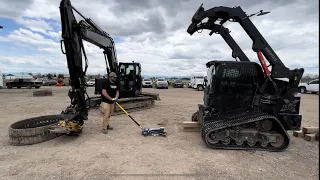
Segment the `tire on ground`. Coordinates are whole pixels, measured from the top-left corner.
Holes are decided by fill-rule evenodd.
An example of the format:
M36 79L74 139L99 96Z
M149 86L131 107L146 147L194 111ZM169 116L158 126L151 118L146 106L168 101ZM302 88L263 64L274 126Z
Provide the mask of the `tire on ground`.
M193 114L191 118L192 121L194 122L198 122L198 111L197 111L194 113Z
M38 90L33 92L33 96L52 96L52 90L45 89L43 90Z
M52 133L49 131L49 127L56 123L60 120L62 119L62 115L46 115L48 116L43 116L31 118L19 121L12 124L9 128L9 140L11 145L18 146L35 144L53 139L58 137L62 135L60 134Z

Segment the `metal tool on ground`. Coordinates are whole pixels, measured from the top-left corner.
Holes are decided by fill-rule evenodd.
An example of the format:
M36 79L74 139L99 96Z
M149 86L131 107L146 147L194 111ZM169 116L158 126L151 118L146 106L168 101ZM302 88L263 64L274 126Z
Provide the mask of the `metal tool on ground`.
M164 127L156 128L143 128L129 113L117 102L114 103L129 117L142 129L142 135L147 136L151 135L154 136L166 136L167 133L164 131Z

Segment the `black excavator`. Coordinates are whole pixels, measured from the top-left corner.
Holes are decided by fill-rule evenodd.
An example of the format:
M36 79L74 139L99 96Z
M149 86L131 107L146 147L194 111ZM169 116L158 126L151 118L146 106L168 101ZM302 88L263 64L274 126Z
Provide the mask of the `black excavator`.
M61 50L66 55L70 78L70 82L71 88L68 93L72 103L62 112L63 118L57 125L51 128L51 132L73 135L77 135L82 132L84 121L88 119L88 112L90 108L97 107L101 101L101 96L91 97L90 98L86 90L87 86L85 77L88 66L88 61L83 44L83 40L93 44L102 49L105 59L107 74L111 71L116 73L118 77L116 82L120 85L119 102L127 111L151 108L154 104L154 100L159 100L158 94L146 93L141 92L142 85L141 72L141 67L140 63L132 62L133 63L118 62L114 40L109 34L104 31L90 19L83 16L77 9L73 7L70 0L61 0L60 5L60 11L62 31ZM101 86L103 82L107 80L107 76L106 78L97 78L96 81L95 94L101 94ZM84 20L77 22L75 17L73 11L77 12ZM119 114L123 111L119 108L115 107L115 114ZM83 54L85 62L85 67L83 68ZM63 49L62 44L64 44L65 52Z
M246 57L239 61L222 61L214 60L206 63L207 73L206 87L204 93L204 103L198 105L195 120L201 124L201 136L206 145L214 149L221 149L279 151L283 151L289 146L290 138L287 132L289 130L299 130L301 126L302 117L299 112L300 108L301 95L298 86L301 78L304 72L304 68L296 68L291 70L285 66L249 18L255 15L259 16L268 13L261 11L255 14L247 15L240 6L234 7L219 6L206 10L201 5L193 16L187 31L190 35L200 29L207 29L211 30L218 26L222 26L226 21L238 22L253 41L252 50L257 53L260 64L248 61ZM270 65L267 65L263 56L265 56ZM202 21L207 18L206 22ZM271 65L271 72L269 69Z

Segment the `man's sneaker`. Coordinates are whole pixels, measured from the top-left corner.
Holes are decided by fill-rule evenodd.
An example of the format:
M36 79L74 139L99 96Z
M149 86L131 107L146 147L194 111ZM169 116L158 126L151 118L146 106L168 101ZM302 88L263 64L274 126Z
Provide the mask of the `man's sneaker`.
M103 134L107 134L108 133L107 129L103 129L102 132Z
M113 127L109 125L107 127L108 130L113 130Z

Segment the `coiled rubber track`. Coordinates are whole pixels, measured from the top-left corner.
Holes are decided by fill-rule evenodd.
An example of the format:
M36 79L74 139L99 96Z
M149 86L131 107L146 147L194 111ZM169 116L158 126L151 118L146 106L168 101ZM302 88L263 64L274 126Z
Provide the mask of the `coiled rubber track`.
M52 133L49 131L49 127L56 123L60 120L62 120L62 116L60 115L46 115L48 116L43 116L35 117L19 121L12 124L9 128L9 141L11 145L18 146L35 144L53 139L58 137L62 134Z

